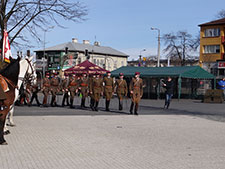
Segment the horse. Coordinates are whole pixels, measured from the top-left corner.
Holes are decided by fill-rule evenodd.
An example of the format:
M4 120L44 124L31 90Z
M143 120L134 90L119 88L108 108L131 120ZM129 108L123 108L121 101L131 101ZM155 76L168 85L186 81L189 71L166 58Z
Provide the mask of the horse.
M7 145L7 143L4 138L4 126L6 118L7 115L10 109L10 106L13 104L15 96L15 90L17 87L19 71L20 71L20 66L19 61L20 63L20 59L19 57L16 59L10 59L11 61L11 63L4 69L0 71L0 74L3 79L8 83L8 89L9 89L6 93L5 91L6 99L3 103L4 103L5 107L6 108L1 111L0 112L0 145Z
M13 103L10 107L10 110L7 116L4 129L4 134L9 134L10 132L8 128L7 129L7 125L12 127L16 125L15 124L13 121L13 118L15 102L16 102L19 96L19 90L22 84L23 83L27 80L26 77L30 78L32 78L28 80L34 81L33 82L34 84L37 76L35 71L34 70L34 63L32 62L33 58L33 55L32 57L21 59L19 63L20 64L20 68L18 80L17 84L18 88L15 89L15 98Z

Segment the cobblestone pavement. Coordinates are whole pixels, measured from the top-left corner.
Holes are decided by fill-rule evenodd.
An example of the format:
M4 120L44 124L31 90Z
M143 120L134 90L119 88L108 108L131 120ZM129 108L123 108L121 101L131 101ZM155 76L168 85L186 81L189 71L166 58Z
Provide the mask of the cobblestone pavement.
M124 103L125 110L122 112L117 112L117 100L112 101L111 106L112 112L107 112L103 111L104 101L100 102L101 111L97 112L93 112L88 109L87 110L63 108L56 107L52 108L40 108L35 106L29 107L16 107L15 118L16 127L10 128L11 134L5 137L9 145L5 146L0 146L0 168L5 169L106 169L207 169L224 169L225 163L225 130L224 115L225 104L204 104L199 101L187 100L173 100L170 110L162 110L163 100L142 100L139 112L140 116L128 115L129 100ZM74 101L78 108L79 102Z

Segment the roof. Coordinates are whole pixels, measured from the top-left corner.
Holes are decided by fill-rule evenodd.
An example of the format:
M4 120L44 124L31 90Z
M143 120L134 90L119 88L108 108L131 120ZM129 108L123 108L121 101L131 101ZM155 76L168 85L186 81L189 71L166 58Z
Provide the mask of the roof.
M209 73L199 66L192 66L174 67L137 67L125 66L111 72L113 76L118 76L120 72L124 73L124 76L134 76L135 72L140 72L142 77L169 77L167 76L176 77L188 78L199 79L213 79L214 77L215 76Z
M45 51L65 51L65 48L68 47L68 51L79 51L84 52L86 48L90 53L106 54L113 55L117 56L128 57L128 55L124 53L110 47L102 46L93 45L89 44L78 43L72 42L69 42L61 44L51 47L47 48L46 47ZM44 51L42 50L44 49L40 50L35 51L35 52Z
M201 26L206 26L219 25L225 25L225 18L223 18L221 19L215 20L205 23L198 25Z
M93 74L97 73L104 74L108 71L104 69L99 66L98 66L91 62L87 60L85 60L85 61L68 69L67 68L64 72L66 73L64 74L69 74L73 73L78 74L86 73L89 74Z

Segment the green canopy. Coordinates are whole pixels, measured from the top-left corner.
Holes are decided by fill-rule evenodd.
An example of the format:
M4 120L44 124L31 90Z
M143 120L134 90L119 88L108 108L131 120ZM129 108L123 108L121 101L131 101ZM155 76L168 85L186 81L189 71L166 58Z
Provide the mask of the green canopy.
M174 67L136 67L126 66L122 67L111 72L113 76L118 76L120 72L124 73L124 76L134 76L135 72L140 72L142 77L166 77L168 76L185 78L202 79L213 79L215 78L214 75L213 75L209 73L199 66L192 66Z
M215 76L209 73L199 66L192 66L172 67L137 67L125 66L111 72L112 76L119 76L119 73L124 73L125 78L126 77L130 77L134 76L135 72L140 72L142 77L150 78L151 77L159 77L157 78L164 77L169 77L167 76L174 77L178 77L178 98L180 98L181 90L181 86L182 78L201 79L214 79L214 85L215 87L216 79L215 81Z

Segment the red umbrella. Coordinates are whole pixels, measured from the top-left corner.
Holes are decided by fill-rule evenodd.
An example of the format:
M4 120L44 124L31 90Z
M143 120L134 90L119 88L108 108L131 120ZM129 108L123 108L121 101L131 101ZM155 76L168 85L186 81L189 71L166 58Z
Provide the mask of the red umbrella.
M81 73L93 74L97 73L101 74L105 74L107 71L108 73L108 71L104 69L99 66L98 66L91 62L87 60L85 60L85 61L79 64L65 70L64 73L67 74L83 74Z

